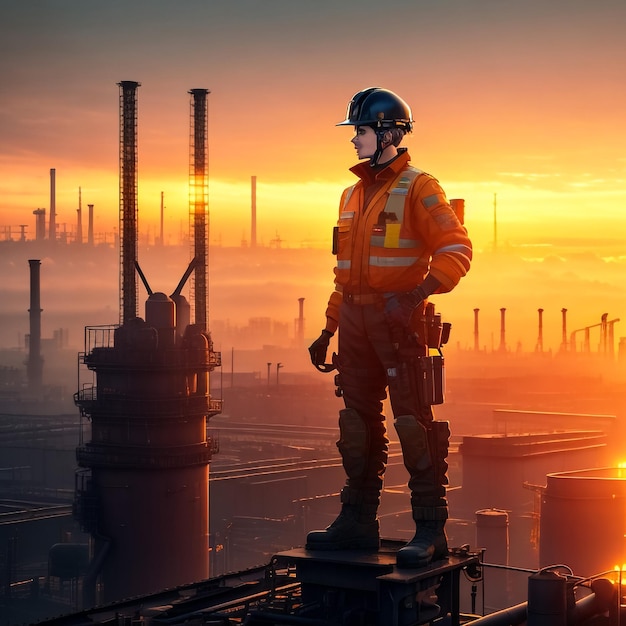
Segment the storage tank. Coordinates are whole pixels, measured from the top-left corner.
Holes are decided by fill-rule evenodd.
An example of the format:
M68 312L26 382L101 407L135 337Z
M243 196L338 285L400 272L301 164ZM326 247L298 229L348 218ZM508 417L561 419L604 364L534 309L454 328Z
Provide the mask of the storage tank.
M557 564L567 565L579 576L592 576L613 570L626 561L625 542L626 469L618 468L598 468L551 474L547 475L547 485L542 497L540 532L540 566L545 567Z

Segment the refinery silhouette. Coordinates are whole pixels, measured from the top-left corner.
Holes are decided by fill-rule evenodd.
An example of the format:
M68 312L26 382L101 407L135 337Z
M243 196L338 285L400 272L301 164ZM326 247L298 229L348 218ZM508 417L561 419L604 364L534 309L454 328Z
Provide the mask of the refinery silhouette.
M392 437L380 515L383 546L374 556L347 551L321 557L302 548L308 530L329 524L336 512L343 469L335 446L337 413L341 406L332 377L318 374L308 364L307 339L319 331L311 318L321 316L329 286L313 272L305 283L303 268L318 267L320 276L332 274L330 252L281 246L279 236L267 247L257 243L256 177L252 176L250 240L239 249L208 245L207 89L190 89L190 182L189 231L182 244L167 245L163 225L153 241L140 241L137 201L137 82L120 82L120 230L106 235L93 232L96 203L89 204L85 237L80 193L75 228L59 228L55 196L56 170L50 169L50 208L34 208L35 236L31 239L26 225L5 228L0 253L7 287L0 339L0 624L127 624L131 623L256 624L620 624L623 617L621 582L624 545L626 484L620 469L626 402L623 385L626 344L616 333L621 319L602 310L581 312L526 303L521 331L508 328L516 307L467 305L458 312L442 298L441 310L449 307L453 330L446 352L446 401L435 413L451 423L449 558L417 571L401 572L394 567L395 552L412 533L400 444ZM484 255L490 264L507 267L502 249Z

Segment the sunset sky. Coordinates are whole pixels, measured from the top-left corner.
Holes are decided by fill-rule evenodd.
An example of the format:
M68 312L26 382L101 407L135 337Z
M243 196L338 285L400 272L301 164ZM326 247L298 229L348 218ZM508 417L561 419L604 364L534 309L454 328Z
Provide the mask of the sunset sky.
M209 88L210 243L235 247L250 239L250 180L257 176L258 243L266 245L279 237L283 247L329 249L341 189L355 180L348 168L356 162L350 128L336 128L353 93L372 85L397 91L413 108L416 128L406 141L414 165L437 176L450 198L466 199L466 223L477 252L470 276L441 305L462 311L463 342L471 342L472 309L479 308L490 328L497 329L500 307L508 307L511 330L532 348L538 307L544 307L554 346L560 341L560 308L570 309L572 329L598 321L603 311L626 320L626 120L626 3L622 0L327 0L52 0L1 0L0 13L0 237L26 223L28 238L35 237L34 208L49 208L50 167L56 169L57 227L72 232L76 225L79 187L83 205L95 204L95 232L112 234L118 222L119 81L138 80L139 229L144 242L158 234L161 191L165 199L165 238L173 244L187 231L190 88ZM314 297L297 283L289 297L306 296L313 330L321 326L325 297L332 288L331 258L327 267L317 269L320 295ZM243 319L250 313L224 302L224 310ZM212 276L213 285L229 278ZM213 302L220 316L219 293ZM257 303L265 303L260 285Z
M626 46L623 35L626 5L622 0L539 0L511 1L493 0L312 0L107 0L2 0L0 11L0 229L28 223L28 237L34 237L34 208L49 207L49 169L56 168L57 223L75 229L79 186L83 204L95 204L96 231L112 231L118 220L118 81L138 80L139 192L140 229L144 233L157 233L161 190L165 194L167 238L174 242L186 225L190 88L209 88L209 124L211 239L230 246L250 237L250 177L257 176L258 240L267 243L278 235L287 246L327 246L341 188L353 180L347 169L356 161L349 128L336 128L353 93L374 84L396 90L413 108L416 129L407 142L414 164L438 177L450 197L466 198L468 224L478 248L490 248L494 239L494 197L497 203L497 241L517 244L582 236L614 243L626 236L626 123Z

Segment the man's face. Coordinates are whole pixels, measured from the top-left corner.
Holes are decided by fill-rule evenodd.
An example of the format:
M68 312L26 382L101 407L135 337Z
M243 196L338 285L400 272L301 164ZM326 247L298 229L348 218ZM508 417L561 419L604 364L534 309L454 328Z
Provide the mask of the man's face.
M371 158L375 154L377 147L377 135L373 128L366 126L355 126L355 134L351 141L354 145L356 149L358 158L361 159Z

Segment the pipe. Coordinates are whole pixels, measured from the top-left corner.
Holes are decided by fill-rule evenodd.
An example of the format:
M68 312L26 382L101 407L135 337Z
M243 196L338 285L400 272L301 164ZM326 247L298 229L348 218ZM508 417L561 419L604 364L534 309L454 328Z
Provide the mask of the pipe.
M471 622L472 626L514 626L522 624L526 621L527 613L527 602L525 602L495 612Z
M134 266L149 296L153 294L153 292L149 284L145 275L141 269L139 264L137 260L135 260Z
M591 586L592 593L587 596L576 601L571 611L568 615L568 624L576 625L581 624L593 617L608 611L614 601L615 588L610 580L602 578L592 581ZM472 626L516 626L526 622L528 615L528 601L498 611L471 622ZM527 626L532 626L530 620Z
M173 293L172 296L179 296L186 282L194 269L198 263L197 257L194 257L191 261Z

